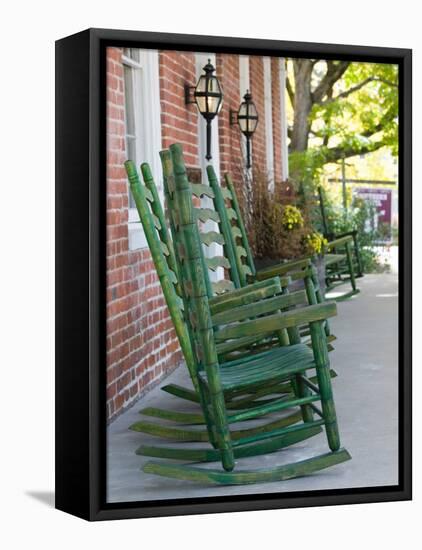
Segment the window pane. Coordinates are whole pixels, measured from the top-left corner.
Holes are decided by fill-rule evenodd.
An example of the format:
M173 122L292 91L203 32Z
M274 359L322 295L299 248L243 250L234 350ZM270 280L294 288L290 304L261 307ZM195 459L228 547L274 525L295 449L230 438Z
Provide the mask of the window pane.
M130 58L139 63L140 61L140 52L139 48L131 48L131 53Z
M135 135L134 102L133 77L133 69L127 66L124 66L124 74L125 96L125 106L126 128L126 134Z
M124 56L134 61L139 63L140 61L140 52L139 48L124 48L123 51Z

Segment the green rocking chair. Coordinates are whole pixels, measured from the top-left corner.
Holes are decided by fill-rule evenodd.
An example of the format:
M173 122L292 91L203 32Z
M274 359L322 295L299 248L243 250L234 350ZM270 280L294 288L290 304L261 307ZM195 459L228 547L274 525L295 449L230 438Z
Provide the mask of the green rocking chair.
M175 176L169 179L169 187L174 186L173 207L176 213L175 243L177 267L181 280L185 323L191 347L185 359L191 361L197 378L201 409L206 423L209 441L212 447L204 449L161 448L156 456L197 461L220 460L224 469L206 469L190 465L174 465L161 462L148 462L142 469L146 472L178 479L225 484L240 484L282 480L308 474L350 459L348 452L341 448L332 391L327 347L323 324L326 319L336 314L336 304L327 302L282 312L286 305L292 305L288 296L280 296L224 312L224 321L212 313L212 306L208 296L202 244L192 201L191 191L183 161L181 146L175 145L170 147ZM235 459L274 451L284 445L283 438L288 437L324 426L330 452L295 463L268 469L234 471ZM312 349L301 343L294 343L224 364L220 359L222 345L227 341L240 339L257 334L270 334L280 330L294 329L306 322L310 324ZM267 386L290 381L294 393L270 403L232 412L227 406L227 392L243 391L250 386ZM302 420L286 427L243 437L234 436L231 424L242 420L260 417L269 411L280 411L299 406ZM160 275L163 288L170 288L173 283L166 275ZM161 261L164 273L167 266L160 246L156 251ZM316 383L311 382L306 374L314 368L317 373ZM295 294L306 302L306 293L302 291ZM274 313L260 318L262 312L269 313L270 303Z
M324 236L328 241L330 246L334 248L340 248L344 254L347 254L347 249L344 243L348 241L351 254L351 262L343 254L342 264L334 261L330 264L330 253L326 257L326 283L328 291L338 283L340 284L349 278L353 288L353 283L355 279L363 277L363 269L357 230L354 230L337 234L330 230L330 226L325 206L326 200L323 188L319 185L318 190L318 200L320 208L322 227ZM350 274L352 274L353 280L352 282ZM356 283L354 288L356 291Z
M145 232L163 291L190 374L194 390L175 385L163 386L165 391L182 398L199 403L198 383L192 360L192 353L183 318L183 302L181 296L181 289L172 242L169 238L157 190L148 165L142 164L142 173L146 186L141 185L134 163L128 160L125 164L132 192ZM282 280L276 278L268 281L230 292L210 299L211 308L216 322L226 322L224 311L230 308L232 319L235 309L243 305L242 316L248 312L247 305L259 301L261 306L253 311L261 315L274 310L272 299L282 292L281 284ZM291 392L291 387L288 382L266 388L259 384L255 388L252 383L246 390L226 391L226 397L229 408L236 409L252 407L256 405L259 398L259 406L269 403L277 398L273 398L263 401L265 395L285 394ZM176 428L149 422L141 421L130 426L134 430L176 440L208 441L207 431ZM205 419L201 413L191 413L172 411L151 407L139 411L145 415L174 421L180 424L205 424ZM272 430L298 421L298 413L278 419L260 427L248 430L240 430L232 435L238 437L255 434L259 432ZM248 337L243 339L231 340L219 343L219 357L225 358L235 350L243 349L257 338ZM293 293L286 295L282 301L285 307L290 307L302 299L304 294ZM278 330L278 344L282 345L288 343L288 329ZM232 359L230 365L236 364Z

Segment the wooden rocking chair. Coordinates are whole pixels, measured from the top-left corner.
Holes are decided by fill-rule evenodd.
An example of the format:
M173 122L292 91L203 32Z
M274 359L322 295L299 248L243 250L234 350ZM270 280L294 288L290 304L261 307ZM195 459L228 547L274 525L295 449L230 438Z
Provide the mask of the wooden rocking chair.
M240 484L281 480L308 474L350 459L350 455L345 449L341 449L329 371L329 362L323 321L336 314L336 304L327 302L283 312L288 296L278 296L269 300L274 313L261 318L261 312L269 313L269 307L264 307L261 302L240 307L225 313L224 325L213 316L207 290L202 244L192 201L191 191L183 161L181 146L176 144L170 147L175 176L168 180L170 190L174 193L173 207L177 218L175 237L176 259L181 280L185 322L192 346L188 356L193 363L197 378L201 406L212 449L170 449L166 452L163 448L158 456L180 459L188 457L192 460L220 460L224 469L205 469L189 465L173 465L160 462L149 462L142 468L145 472L186 480L227 484ZM235 459L274 451L285 436L324 426L330 452L296 463L263 470L233 472ZM229 340L242 339L251 335L273 333L280 330L293 329L306 322L310 324L312 350L305 344L295 343L243 358L225 365L219 358L222 345ZM226 394L259 384L265 386L290 380L296 395L282 398L271 403L232 413L227 407ZM302 421L287 427L246 437L234 438L231 424L243 419L257 418L269 410L278 411L297 406L301 409ZM316 384L310 381L306 373L316 368L317 376ZM173 284L163 276L164 288ZM302 291L295 294L306 300L306 294ZM321 409L314 403L321 402ZM162 247L158 252L162 258Z
M125 165L129 179L131 189L143 226L165 297L195 390L175 385L169 385L162 388L172 394L199 403L198 384L196 372L193 365L191 345L183 318L183 302L181 296L181 289L172 242L169 237L157 191L148 164L142 164L142 172L146 186L141 185L134 162L128 161ZM243 307L242 315L246 314L248 305L259 301L261 306L254 308L254 314L263 314L274 311L272 299L282 292L281 281L278 277L274 279L231 292L210 299L211 308L216 322L225 322L224 310ZM293 391L288 382L266 388L259 384L250 384L246 390L226 391L226 399L230 408L239 409L255 406L259 398L259 406L270 403L274 398L263 401L265 395L282 395ZM207 430L189 430L171 427L149 422L141 421L130 426L134 430L176 440L188 441L208 441ZM180 424L205 424L205 419L201 413L191 413L172 411L151 407L140 410L142 414L168 420L172 420ZM298 421L298 413L271 422L258 428L234 432L233 437L242 437L279 428ZM219 357L223 359L235 350L242 349L257 338L249 338L221 342L219 346ZM303 299L303 294L294 293L284 296L284 307L292 306ZM288 344L287 329L278 331L279 345ZM302 438L316 434L309 431L309 435L303 433ZM145 454L145 448L139 450L139 454ZM232 360L230 366L236 363Z
M360 292L356 284L356 280L357 276L362 276L362 272L359 249L357 246L357 240L355 232L349 232L338 235L330 234L327 230L327 222L325 214L323 193L321 187L318 188L319 200L322 217L323 229L324 237L329 241L325 246L324 260L326 292L333 291L335 288L350 284L351 290L342 292L337 296L330 298L336 301L342 301L352 297Z
M214 169L210 164L207 168L208 180L213 192L215 208L222 220L221 229L225 239L231 243L241 286L255 282L271 279L275 276L289 277L292 282L302 280L306 289L305 281L310 276L315 288L316 304L325 302L324 294L320 287L316 269L309 256L295 260L285 261L261 270L257 270L247 235L236 193L233 183L229 174L225 174L225 187L219 185ZM328 320L324 327L329 343L336 339L335 335L331 334ZM301 327L301 336L309 336L309 327ZM329 352L334 348L330 343Z

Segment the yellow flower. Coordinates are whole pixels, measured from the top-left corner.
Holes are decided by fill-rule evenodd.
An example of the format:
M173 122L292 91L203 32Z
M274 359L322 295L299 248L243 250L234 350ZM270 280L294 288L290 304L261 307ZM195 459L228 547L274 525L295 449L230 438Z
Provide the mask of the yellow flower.
M284 228L288 230L291 230L295 228L302 227L303 225L303 218L301 213L299 209L292 205L286 205L283 210L282 217L281 221Z

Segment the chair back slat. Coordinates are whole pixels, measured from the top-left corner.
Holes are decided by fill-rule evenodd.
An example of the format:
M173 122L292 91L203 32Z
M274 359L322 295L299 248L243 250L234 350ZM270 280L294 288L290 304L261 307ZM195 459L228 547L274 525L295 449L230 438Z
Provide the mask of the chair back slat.
M233 255L232 261L234 264L241 288L246 285L255 277L256 272L253 258L236 195L230 178L226 173L226 186L222 188L219 184L214 171L212 167L207 167L208 179L215 195L214 202L215 207L220 216L222 232L225 240L229 242Z
M160 157L162 166L163 174L164 194L167 207L170 229L173 238L176 262L177 261L180 266L180 260L184 245L177 236L177 228L180 224L179 213L174 206L175 194L175 181L171 156L169 149L160 151ZM205 277L207 290L209 297L213 296L213 290L207 269L205 265L205 257L202 255L202 260L206 273ZM194 211L195 219L198 219L198 214ZM200 184L190 184L198 186ZM182 273L178 274L183 277Z
M214 194L212 189L211 187L205 184L201 184L191 183L191 190L193 194L194 195L199 198L203 196L206 196L212 199L214 198Z
M208 389L206 396L211 406L214 431L219 449L221 450L223 466L227 469L232 469L234 465L230 434L224 398L217 352L206 284L206 269L204 265L202 245L196 217L194 213L192 191L189 183L183 158L182 149L179 144L170 145L171 159L173 164L175 187L175 199L173 205L178 212L179 223L175 230L176 239L181 242L184 253L183 262L179 267L183 268L183 289L186 283L190 283L190 295L185 301L188 322L190 325L191 333L200 357L197 357L198 363L206 373Z
M208 268L214 271L220 267L226 269L230 269L230 264L228 260L223 256L215 256L210 258L206 258L206 263Z
M226 279L222 279L222 280L215 282L212 283L213 291L214 294L219 295L224 293L235 289L234 284L230 281Z
M210 208L208 204L203 206L194 205L194 212L199 228L201 241L205 248L204 261L204 266L207 270L206 276L207 280L208 296L212 297L215 293L220 294L236 288L240 288L240 281L236 271L235 254L230 240L226 240L222 227L222 221L219 213L216 208ZM174 191L174 178L166 167L169 166L169 153L162 152L165 197L170 213L170 227L173 234L175 226L180 223L178 210L172 207ZM193 197L207 203L212 200L211 204L215 203L215 197L213 189L207 184L190 183ZM212 275L208 271L214 273L220 268L228 270L230 281L226 282L218 281L211 281ZM223 250L223 257L220 251L221 246Z
M194 208L195 211L197 219L198 220L204 223L211 220L217 223L221 222L220 221L220 217L218 213L213 209L209 208Z
M168 247L161 239L161 234L154 222L154 215L158 220L161 216L158 210L161 204L155 204L155 212L160 215L155 216L152 211L152 206L155 201L153 192L141 183L135 164L131 161L126 161L125 166L132 194L140 217L151 254L175 330L194 386L198 388L198 380L197 376L198 368L197 362L193 352L189 334L186 325L183 311L185 306L180 293L180 287L177 272L177 266L172 247ZM152 179L148 165L143 165L142 172ZM170 265L174 265L174 270Z

